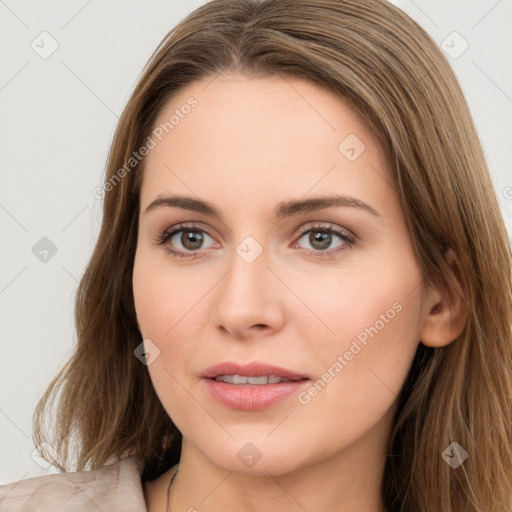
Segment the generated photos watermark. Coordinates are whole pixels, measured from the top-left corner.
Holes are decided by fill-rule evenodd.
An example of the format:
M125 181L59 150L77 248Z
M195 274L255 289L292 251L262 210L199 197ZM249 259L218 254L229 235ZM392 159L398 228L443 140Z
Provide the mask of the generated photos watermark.
M131 156L118 171L105 181L102 186L95 187L92 193L95 199L99 200L104 198L106 193L114 189L116 185L140 163L149 153L153 149L163 140L164 135L169 134L198 104L197 99L192 96L187 101L174 111L167 121L160 123L157 127L153 129L152 134L148 136L145 142L138 150L133 152Z
M354 358L358 354L367 346L370 338L372 339L380 333L386 326L403 308L402 304L396 302L384 313L380 314L379 319L374 322L370 327L366 327L355 337L350 346L342 355L338 355L336 359L330 367L307 389L298 394L298 400L301 404L305 405L309 403L313 397L317 396Z

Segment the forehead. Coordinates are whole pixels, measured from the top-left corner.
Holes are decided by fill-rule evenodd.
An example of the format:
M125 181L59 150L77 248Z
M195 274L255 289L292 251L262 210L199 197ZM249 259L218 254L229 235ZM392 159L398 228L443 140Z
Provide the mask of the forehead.
M333 192L359 194L370 186L381 187L385 170L385 161L377 142L357 112L336 94L303 79L277 76L265 77L252 77L223 74L193 83L173 97L158 116L153 130L159 129L161 140L153 137L157 145L146 156L141 201L144 206L157 194L175 192L191 193L215 201L215 195L238 200L249 208L256 197L274 198L274 203L283 196L301 197L308 193Z

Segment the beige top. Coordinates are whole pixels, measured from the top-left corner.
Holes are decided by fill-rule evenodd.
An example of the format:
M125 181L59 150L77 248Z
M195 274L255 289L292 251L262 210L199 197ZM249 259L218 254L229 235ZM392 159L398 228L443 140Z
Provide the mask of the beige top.
M147 512L141 478L142 468L135 463L134 459L129 458L94 471L71 472L51 474L27 479L0 486L0 512L96 512L100 511L109 512Z

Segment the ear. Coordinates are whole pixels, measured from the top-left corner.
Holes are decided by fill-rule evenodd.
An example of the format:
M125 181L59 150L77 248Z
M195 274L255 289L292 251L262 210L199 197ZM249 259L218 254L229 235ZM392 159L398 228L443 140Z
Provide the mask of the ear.
M425 311L422 328L420 334L420 341L425 345L429 347L437 348L448 345L458 337L463 330L468 318L469 310L466 299L462 290L454 284L452 286L442 290L437 290L430 288L426 291ZM445 253L446 259L454 274L467 290L467 283L462 274L459 261L455 252L450 246Z

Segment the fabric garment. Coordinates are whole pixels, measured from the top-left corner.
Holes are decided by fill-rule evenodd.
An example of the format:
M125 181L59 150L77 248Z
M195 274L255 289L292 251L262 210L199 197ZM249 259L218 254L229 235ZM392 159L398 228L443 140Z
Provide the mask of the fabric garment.
M7 512L147 512L146 508L141 477L142 469L131 457L119 462L105 466L99 470L50 474L21 480L0 486L0 512Z

